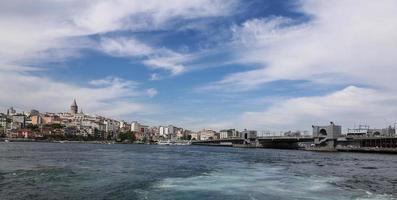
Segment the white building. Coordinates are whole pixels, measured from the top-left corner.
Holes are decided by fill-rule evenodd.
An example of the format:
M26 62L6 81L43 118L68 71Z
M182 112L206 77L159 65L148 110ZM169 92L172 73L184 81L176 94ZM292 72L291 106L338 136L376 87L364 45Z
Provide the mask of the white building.
M159 126L159 135L161 136L165 136L166 135L165 132L165 127L163 126Z
M136 121L132 121L134 122L131 122L131 131L134 132L140 132L141 130L141 124Z
M173 134L173 129L175 128L171 125L167 126L160 126L159 129L159 135L165 137L170 136L168 135Z
M207 140L220 139L217 137L217 133L215 131L208 129L204 129L198 132L200 139L201 140Z
M106 119L104 122L105 128L105 132L117 132L119 129L119 123L117 121L109 119Z
M238 131L234 129L230 129L226 130L221 130L220 133L220 139L227 139L236 138L240 138L240 135Z

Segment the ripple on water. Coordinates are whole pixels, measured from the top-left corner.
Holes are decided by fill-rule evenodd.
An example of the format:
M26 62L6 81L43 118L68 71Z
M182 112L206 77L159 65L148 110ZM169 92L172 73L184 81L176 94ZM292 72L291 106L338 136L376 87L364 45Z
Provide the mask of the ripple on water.
M390 194L396 194L397 173L393 171L397 158L389 156L378 156L363 154L327 154L298 151L284 151L264 149L244 149L186 146L182 147L176 146L113 145L12 143L12 145L0 145L0 200L52 199L213 199L324 199L394 199Z
M141 193L142 197L148 198L175 199L200 199L203 194L208 194L205 199L217 199L221 198L236 199L339 199L394 199L389 195L377 195L361 190L345 190L348 188L342 188L337 186L336 182L343 181L342 178L313 176L307 177L299 175L290 174L286 174L283 168L272 167L260 165L257 165L253 170L251 165L250 170L244 171L244 168L237 170L230 169L222 170L218 170L197 176L182 178L168 178L160 181L148 190Z

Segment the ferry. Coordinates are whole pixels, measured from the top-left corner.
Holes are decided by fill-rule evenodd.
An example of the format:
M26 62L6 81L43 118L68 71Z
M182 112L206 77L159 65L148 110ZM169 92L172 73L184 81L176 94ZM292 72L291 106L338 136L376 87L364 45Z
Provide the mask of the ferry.
M160 145L189 145L192 143L189 141L176 141L167 140L163 141L158 141L157 144Z

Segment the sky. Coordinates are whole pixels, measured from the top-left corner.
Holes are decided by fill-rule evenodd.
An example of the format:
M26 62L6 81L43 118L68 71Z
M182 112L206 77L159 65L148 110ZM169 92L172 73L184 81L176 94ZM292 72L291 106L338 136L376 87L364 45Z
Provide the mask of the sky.
M312 125L322 125L334 121L345 129L364 124L379 128L394 124L397 120L397 86L395 82L397 73L397 1L391 0L302 0L298 1L282 0L92 0L1 0L0 5L0 108L3 113L10 105L20 111L34 109L44 112L67 112L74 98L85 113L102 115L120 120L137 121L150 125L165 125L170 124L194 130L205 128L222 129L227 128L267 130L310 130Z

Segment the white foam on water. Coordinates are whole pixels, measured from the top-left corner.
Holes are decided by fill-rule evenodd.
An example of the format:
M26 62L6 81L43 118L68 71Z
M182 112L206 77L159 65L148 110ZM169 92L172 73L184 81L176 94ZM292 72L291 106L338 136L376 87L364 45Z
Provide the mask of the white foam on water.
M353 190L336 186L334 183L343 180L340 178L334 177L302 176L288 173L285 169L281 168L267 166L260 164L254 165L250 164L246 169L245 167L230 169L226 168L217 170L209 173L197 176L182 178L168 178L161 181L152 188L157 192L168 192L172 191L176 193L181 192L191 192L214 193L232 196L246 197L248 199L339 199L355 199L359 200L374 199L394 199L389 195L385 195L373 194L358 190Z

